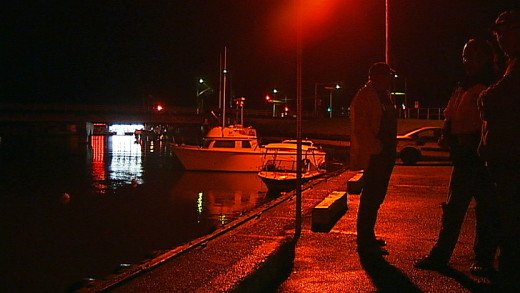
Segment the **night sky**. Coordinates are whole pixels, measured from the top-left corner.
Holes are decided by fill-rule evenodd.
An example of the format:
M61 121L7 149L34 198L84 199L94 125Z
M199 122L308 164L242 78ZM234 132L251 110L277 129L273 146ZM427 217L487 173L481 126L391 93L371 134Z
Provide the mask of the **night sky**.
M228 51L228 65L231 95L247 97L246 108L269 109L263 97L275 87L280 91L279 95L295 99L296 72L295 1L270 0L108 1L42 1L6 1L2 4L2 30L0 103L42 103L140 105L161 102L168 106L195 106L196 84L203 77L215 90L206 96L207 102L216 105L219 81L219 60L225 46ZM448 0L426 1L390 0L391 64L406 81L409 101L419 100L423 106L444 106L462 71L460 57L463 44L471 37L491 38L488 28L501 11L520 8L520 0ZM347 104L357 90L366 80L368 67L375 61L384 61L385 0L298 0L303 3L303 64L304 108L312 107L315 82L342 82L343 89L335 94L336 104Z

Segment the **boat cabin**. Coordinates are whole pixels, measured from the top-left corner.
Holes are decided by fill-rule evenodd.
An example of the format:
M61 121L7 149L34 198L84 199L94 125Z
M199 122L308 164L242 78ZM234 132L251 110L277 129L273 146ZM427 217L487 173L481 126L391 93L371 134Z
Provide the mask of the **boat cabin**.
M256 131L254 128L250 127L245 128L239 125L232 125L234 126L222 127L215 127L209 130L207 134L203 139L202 148L222 148L245 149L243 150L251 149L255 149L259 147L259 144L257 138Z

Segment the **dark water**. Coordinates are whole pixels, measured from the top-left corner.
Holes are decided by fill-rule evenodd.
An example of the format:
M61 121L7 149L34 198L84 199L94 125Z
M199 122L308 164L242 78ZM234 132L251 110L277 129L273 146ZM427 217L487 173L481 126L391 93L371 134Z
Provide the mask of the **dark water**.
M204 235L237 217L243 212L258 206L266 201L266 187L254 173L183 172L167 145L158 142L136 143L132 136L95 136L90 146L71 139L4 140L0 143L1 221L1 292L64 292L75 282L85 277L100 278L111 273L122 263L137 263L161 251L177 246Z

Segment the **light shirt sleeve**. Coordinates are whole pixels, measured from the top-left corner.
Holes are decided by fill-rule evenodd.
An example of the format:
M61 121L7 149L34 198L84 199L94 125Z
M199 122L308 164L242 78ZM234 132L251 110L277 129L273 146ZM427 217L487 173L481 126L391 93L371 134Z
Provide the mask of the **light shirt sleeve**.
M355 170L366 169L368 165L371 156L380 153L382 149L382 144L378 137L380 129L381 118L382 112L380 103L375 90L370 86L366 86L356 94L351 106L351 141L350 164L350 169Z

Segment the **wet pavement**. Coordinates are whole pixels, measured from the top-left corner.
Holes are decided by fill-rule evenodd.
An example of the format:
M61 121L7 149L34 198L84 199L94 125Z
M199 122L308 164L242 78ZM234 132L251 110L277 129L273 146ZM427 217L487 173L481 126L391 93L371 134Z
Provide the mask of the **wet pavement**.
M295 199L293 195L282 196L269 206L247 214L226 232L222 231L178 249L170 254L164 254L106 279L89 284L80 291L93 292L102 290L120 292L375 292L479 292L488 289L489 280L472 276L469 272L473 257L472 247L475 221L473 203L471 206L462 229L461 236L450 263L451 269L441 272L420 270L413 267L413 262L426 254L434 244L440 227L441 204L445 199L452 167L440 164L412 166L397 165L392 176L386 201L380 211L376 233L387 241L390 255L382 257L361 257L356 251L355 240L356 236L355 223L359 194L349 194L349 209L328 232L311 232L312 208L333 191L346 191L346 181L356 173L349 171L340 172L334 176L320 179L303 192L302 208L303 214L302 234L298 240L294 238Z
M310 231L311 219L306 216L303 226L303 233L297 245L294 266L290 276L280 287L278 292L454 292L479 292L489 290L489 280L472 276L469 271L473 258L473 245L475 221L473 202L470 207L456 248L450 263L450 268L442 272L420 270L413 267L414 261L426 255L435 243L440 227L441 208L440 204L445 200L448 188L449 178L452 167L440 165L420 166L407 166L397 165L392 176L387 197L380 211L376 233L387 241L390 255L381 257L361 257L356 251L356 234L355 223L359 199L359 195L349 194L349 210L328 233L318 233Z

